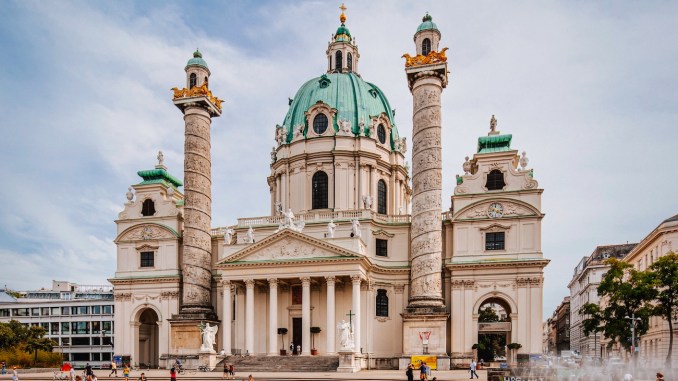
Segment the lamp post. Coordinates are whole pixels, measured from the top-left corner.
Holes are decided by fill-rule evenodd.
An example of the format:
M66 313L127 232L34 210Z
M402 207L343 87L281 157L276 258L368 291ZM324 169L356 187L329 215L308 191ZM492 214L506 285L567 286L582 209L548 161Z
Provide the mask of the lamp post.
M631 344L632 350L632 354L633 366L635 369L636 362L636 358L635 354L636 350L635 341L635 325L636 321L640 321L642 319L640 318L635 318L635 313L632 313L632 317L626 316L625 315L625 319L627 319L631 321L632 340Z

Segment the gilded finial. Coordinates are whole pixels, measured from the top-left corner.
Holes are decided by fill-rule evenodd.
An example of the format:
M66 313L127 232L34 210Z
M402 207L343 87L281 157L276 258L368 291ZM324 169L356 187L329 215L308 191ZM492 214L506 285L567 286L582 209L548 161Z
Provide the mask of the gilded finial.
M345 16L344 12L347 8L343 3L342 4L342 5L338 8L342 10L342 12L339 19L342 24L344 24L346 20L346 16Z

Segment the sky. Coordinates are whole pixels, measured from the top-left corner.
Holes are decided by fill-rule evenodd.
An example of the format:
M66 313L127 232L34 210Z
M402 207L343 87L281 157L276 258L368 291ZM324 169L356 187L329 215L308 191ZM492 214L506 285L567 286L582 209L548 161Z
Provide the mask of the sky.
M185 63L198 47L211 70L210 88L225 101L222 116L212 123L213 226L232 225L237 218L268 215L268 176L275 126L283 122L289 99L306 80L325 73L327 43L339 24L339 3L331 1L214 1L182 2L150 1L0 1L0 180L0 284L19 291L51 286L52 278L84 284L105 284L115 271L115 219L123 207L127 187L140 181L135 172L154 167L158 150L163 150L170 174L183 178L183 118L171 101L170 87L185 85ZM347 26L358 41L361 77L381 87L395 110L398 131L411 142L411 98L405 79L403 53L414 53L413 35L427 10L442 33L441 47L448 47L449 83L442 96L443 134L443 200L446 210L465 156L474 154L478 137L487 134L491 115L496 115L499 131L513 134L512 147L527 154L543 193L542 251L551 262L545 271L543 316L550 316L565 295L575 265L598 245L639 242L665 218L678 214L676 151L678 140L678 33L678 2L657 1L630 2L517 1L354 1L346 1Z

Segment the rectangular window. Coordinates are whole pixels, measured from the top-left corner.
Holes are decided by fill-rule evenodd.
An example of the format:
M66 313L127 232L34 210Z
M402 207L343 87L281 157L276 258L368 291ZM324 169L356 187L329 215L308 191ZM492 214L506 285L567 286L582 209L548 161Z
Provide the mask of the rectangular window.
M292 293L292 304L297 305L301 305L302 303L302 287L300 286L293 286L291 287Z
M80 306L82 307L78 307L78 314L81 315L85 315L89 314L89 307L85 306Z
M20 308L18 309L12 309L12 316L28 316L29 314L29 309L27 308Z
M112 337L108 336L104 336L102 339L102 345L106 346L107 345L113 345L112 341Z
M110 361L111 359L111 353L102 353L101 356L101 361Z
M42 307L41 310L41 315L44 316L49 316L50 314L50 308L48 307Z
M31 316L40 316L40 308L32 308L31 311Z
M58 307L52 307L51 310L51 315L53 316L57 316L61 315L61 309Z
M90 344L90 338L88 337L73 337L72 340L72 345L75 346L89 346Z
M90 332L90 327L89 322L73 322L72 325L72 333L77 334L89 334Z
M486 241L485 244L485 250L505 250L505 232L497 232L491 233L489 232L485 234Z
M71 307L71 315L78 315L78 307Z
M51 333L53 335L58 335L59 333L59 323L55 322L51 322L53 323L50 323Z
M64 315L70 315L70 308L68 307L62 307L61 310L61 314Z
M92 306L92 312L90 312L94 315L98 315L101 314L101 306Z
M68 322L62 322L61 325L61 333L64 334L69 334L70 332L70 323Z
M113 312L113 306L107 305L101 307L103 307L103 314L108 315L112 314Z
M9 317L10 315L10 310L8 309L0 309L0 317Z
M92 324L92 334L99 334L101 331L101 323L98 321L93 321Z
M48 322L39 323L41 324L39 325L45 330L45 334L48 335L50 334L50 324Z
M95 346L101 345L101 338L97 337L92 337L92 345Z
M103 321L102 324L102 328L103 332L108 333L110 334L112 331L112 322L108 321Z
M72 353L72 360L74 361L85 362L90 361L90 353Z
M388 255L388 241L383 239L376 239L376 256L380 256L385 257Z
M154 252L141 252L140 255L140 267L154 267Z
M70 344L70 338L66 337L64 338L62 338L61 341L62 346L69 346Z

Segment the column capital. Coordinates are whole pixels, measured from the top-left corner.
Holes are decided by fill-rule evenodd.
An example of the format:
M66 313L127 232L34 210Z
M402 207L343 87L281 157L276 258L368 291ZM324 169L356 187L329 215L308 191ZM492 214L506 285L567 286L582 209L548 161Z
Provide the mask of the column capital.
M254 287L254 283L255 283L254 279L244 279L244 282L246 286L246 288L251 289L255 288Z
M360 283L362 279L362 276L359 274L353 274L349 276L351 277L352 283Z
M328 276L325 276L326 282L328 286L330 286L328 285L334 286L336 282L336 277L332 275Z
M229 289L231 285L231 281L229 280L221 280L221 283L224 288L229 287Z
M270 288L276 288L278 283L278 279L276 278L269 278L267 279L269 284Z
M300 277L301 282L303 287L308 287L310 286L310 282L311 278L309 277Z

